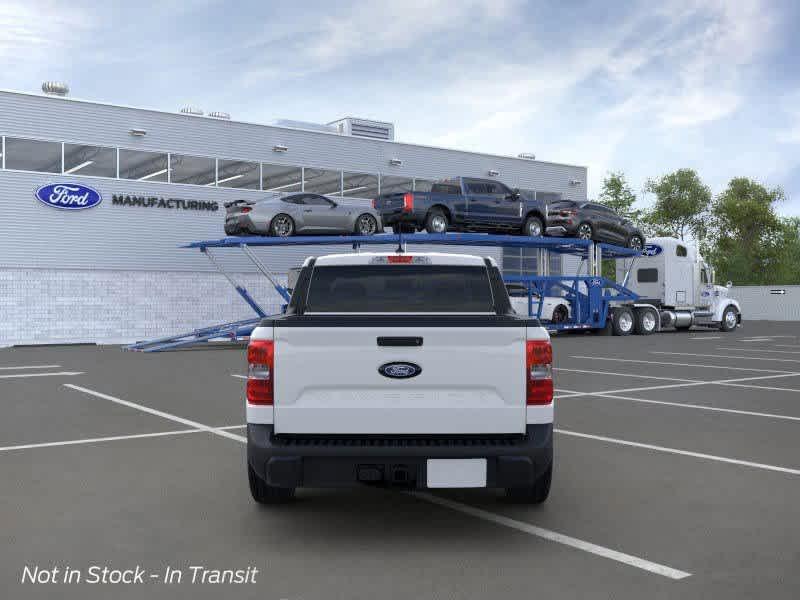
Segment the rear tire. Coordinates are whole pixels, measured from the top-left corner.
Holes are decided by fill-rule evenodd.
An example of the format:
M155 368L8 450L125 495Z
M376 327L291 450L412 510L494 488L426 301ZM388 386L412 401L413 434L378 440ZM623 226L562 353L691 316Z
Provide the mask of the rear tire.
M252 467L248 463L248 479L251 494L254 501L260 504L279 504L289 502L294 496L295 492L295 488L285 488L275 487L268 484L256 474Z
M568 310L566 306L562 305L558 305L553 311L552 320L553 323L562 323L568 320Z
M640 309L636 309L635 320L635 333L638 335L650 335L656 332L658 328L659 315L652 309L648 308L642 308Z
M589 240L593 239L594 232L591 224L587 222L584 222L579 224L576 230L576 237L579 239L584 239Z
M551 486L553 467L552 462L547 469L535 482L532 486L526 487L522 487L506 488L506 494L509 499L515 502L530 504L541 504L548 498Z
M632 235L629 239L627 244L629 248L640 251L643 249L644 243L642 237L638 235Z
M434 208L427 215L425 223L425 229L428 233L435 234L443 234L447 232L449 226L449 222L447 216L442 210Z
M631 334L634 328L634 317L632 311L627 307L618 307L613 310L612 329L613 334L617 336L626 336Z
M720 324L720 330L724 332L728 332L732 331L736 329L738 325L738 314L734 306L728 306L724 311L722 316L722 320Z
M544 233L544 227L542 219L536 216L529 216L527 219L523 227L522 234L531 237L541 237Z
M289 237L295 233L295 225L293 220L290 216L283 213L281 213L272 218L269 229L272 236L279 237Z
M363 235L367 236L376 234L378 229L377 221L373 215L366 213L357 216L354 232L357 235Z

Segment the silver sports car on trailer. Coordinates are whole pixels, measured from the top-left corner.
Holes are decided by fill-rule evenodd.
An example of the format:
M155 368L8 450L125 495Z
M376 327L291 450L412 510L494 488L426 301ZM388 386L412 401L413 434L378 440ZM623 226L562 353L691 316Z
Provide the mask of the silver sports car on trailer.
M225 204L226 211L225 230L226 235L270 235L280 237L286 237L296 234L348 234L371 235L383 232L383 227L379 213L371 207L341 203L322 195L303 192L285 195L277 195L258 200L239 200Z

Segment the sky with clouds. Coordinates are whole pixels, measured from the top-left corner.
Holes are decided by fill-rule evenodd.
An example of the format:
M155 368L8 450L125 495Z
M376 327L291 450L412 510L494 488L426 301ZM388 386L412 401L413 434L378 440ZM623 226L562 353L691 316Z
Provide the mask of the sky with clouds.
M791 0L730 0L639 2L521 2L514 0L406 0L402 2L256 1L109 2L4 0L0 4L0 88L36 92L46 78L69 81L74 97L167 110L188 104L231 113L235 119L268 123L276 118L327 122L346 115L394 121L397 140L501 154L535 153L538 159L589 166L589 196L596 195L607 170L624 171L645 205L653 199L640 195L645 179L690 166L718 193L733 176L748 176L787 192L781 213L800 216L800 35L800 4Z

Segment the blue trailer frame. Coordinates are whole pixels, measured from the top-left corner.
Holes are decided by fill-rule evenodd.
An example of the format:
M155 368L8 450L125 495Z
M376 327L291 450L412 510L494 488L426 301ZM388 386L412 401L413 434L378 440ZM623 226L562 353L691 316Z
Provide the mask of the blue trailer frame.
M148 352L168 350L222 338L235 339L248 336L266 312L252 297L215 259L211 249L239 248L270 281L277 292L286 303L290 299L290 290L280 283L252 251L252 247L271 247L337 245L350 245L355 252L365 245L395 245L398 252L404 252L409 244L491 247L532 248L589 259L595 266L595 272L587 275L543 275L503 276L507 283L525 283L528 296L529 314L540 318L545 296L555 290L571 304L570 321L563 323L553 323L545 325L552 330L599 329L605 328L611 302L635 302L639 297L624 286L603 277L598 272L601 258L634 258L640 254L637 250L572 238L538 237L465 233L428 234L404 234L400 233L369 236L298 236L285 238L249 236L191 242L181 248L200 250L227 279L256 314L256 318L211 326L183 334L130 344L125 349Z

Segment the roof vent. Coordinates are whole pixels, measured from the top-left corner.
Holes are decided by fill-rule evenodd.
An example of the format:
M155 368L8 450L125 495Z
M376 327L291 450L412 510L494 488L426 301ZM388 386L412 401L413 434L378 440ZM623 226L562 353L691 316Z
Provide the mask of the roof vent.
M48 95L59 96L63 97L68 95L69 91L69 87L66 83L54 81L45 81L42 85L42 91Z
M190 106L185 106L180 109L180 113L191 115L202 116L204 113L202 109L188 105Z
M230 120L231 117L229 113L220 111L213 111L208 114L209 117L219 119L226 120Z
M394 141L394 127L393 123L376 121L351 117L347 117L328 124L335 126L340 134L359 137L381 140Z
M536 158L535 154L524 152L526 153L522 153L518 154L518 158L528 160L535 160Z

